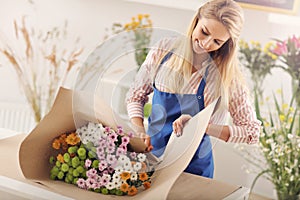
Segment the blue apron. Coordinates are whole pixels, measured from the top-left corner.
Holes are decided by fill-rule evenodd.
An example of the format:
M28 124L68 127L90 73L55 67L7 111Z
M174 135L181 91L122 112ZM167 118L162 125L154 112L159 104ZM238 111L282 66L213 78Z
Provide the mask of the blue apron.
M151 143L154 147L152 153L158 157L162 155L164 151L173 130L172 124L175 120L183 114L188 114L193 116L199 112L204 108L204 90L206 83L206 79L208 72L208 68L207 66L204 77L202 79L198 88L197 94L179 94L163 92L156 89L154 81L154 93L152 101L152 110L151 114L149 118L149 124L147 133L151 138ZM214 164L213 160L211 144L209 136L205 134L191 161L185 171L194 174L211 178L213 177L214 169ZM173 54L170 52L162 59L161 65Z

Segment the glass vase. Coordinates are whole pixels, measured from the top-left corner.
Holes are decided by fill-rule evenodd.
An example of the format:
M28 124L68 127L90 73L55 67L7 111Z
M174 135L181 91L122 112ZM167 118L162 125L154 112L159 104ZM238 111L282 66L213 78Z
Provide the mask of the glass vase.
M276 190L277 200L300 200L300 194L289 194L289 192L287 191Z

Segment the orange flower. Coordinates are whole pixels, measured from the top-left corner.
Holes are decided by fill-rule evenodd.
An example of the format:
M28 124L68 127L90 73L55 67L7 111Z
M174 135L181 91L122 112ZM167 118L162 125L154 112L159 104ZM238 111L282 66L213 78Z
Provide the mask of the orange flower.
M62 163L64 163L64 159L62 155L60 154L58 154L57 159L59 161Z
M63 134L61 134L59 138L60 142L63 143L65 141L66 137L67 137L65 133Z
M149 189L151 187L151 183L147 181L148 182L144 182L143 185L145 189Z
M60 150L61 144L59 139L55 139L52 144L52 146L53 148L58 150L59 148Z
M123 183L120 188L121 191L123 192L127 192L129 188L129 185L127 183Z
M121 175L120 175L122 180L126 180L130 178L130 173L128 172L122 172Z
M128 191L128 195L132 196L137 194L137 188L134 186L133 186L129 188Z
M80 142L80 138L78 137L76 133L72 133L68 135L65 141L67 142L67 144L71 145L75 145L79 143Z
M147 173L140 173L139 175L139 179L142 181L144 181L148 180L148 176Z

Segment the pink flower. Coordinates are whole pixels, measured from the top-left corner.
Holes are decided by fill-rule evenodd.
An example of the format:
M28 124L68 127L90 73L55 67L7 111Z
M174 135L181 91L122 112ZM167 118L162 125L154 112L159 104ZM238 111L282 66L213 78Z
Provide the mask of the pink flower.
M96 152L97 150L97 154L105 153L104 152L104 148L99 146L98 148L97 146Z
M102 171L106 168L107 168L108 165L106 161L104 160L102 160L99 164L99 170Z
M99 153L97 152L98 161L99 160L105 160L105 153L103 152Z
M110 167L107 168L107 169L110 174L111 174L115 171L114 168Z
M105 127L105 132L111 133L109 132L111 131L110 127Z
M123 136L124 134L124 132L121 126L119 129L118 127L117 133L118 135Z
M122 138L122 145L126 145L125 146L129 143L130 139L129 137L125 136L123 137Z
M137 155L136 152L131 152L130 155L131 158L134 159L135 159Z
M126 154L126 153L123 148L121 148L119 147L116 152L116 156L118 156Z
M274 53L279 56L284 55L286 55L288 52L287 46L287 42L285 41L283 42L277 42L276 46L273 51L273 53Z
M114 132L113 132L107 137L109 137L109 141L112 142L118 141L117 140L118 135Z
M91 178L87 178L86 183L87 188L90 189L95 189L97 185L97 183L95 179Z
M131 132L129 132L128 135L129 138L131 138L135 135Z
M83 178L79 178L76 183L77 184L79 188L86 189L86 184L84 179Z
M111 165L115 163L117 160L115 156L116 155L107 155L107 163L111 164Z
M85 164L85 168L89 168L90 167L92 163L91 160L87 159L86 158Z
M300 48L300 36L298 39L294 34L292 38L291 37L291 42L295 44L295 48L298 49Z
M96 169L92 168L86 172L86 175L91 178L96 178L97 173Z
M114 147L108 147L106 150L106 152L110 154L114 153L115 149Z
M118 147L121 148L126 152L127 150L127 145L124 145L122 144Z

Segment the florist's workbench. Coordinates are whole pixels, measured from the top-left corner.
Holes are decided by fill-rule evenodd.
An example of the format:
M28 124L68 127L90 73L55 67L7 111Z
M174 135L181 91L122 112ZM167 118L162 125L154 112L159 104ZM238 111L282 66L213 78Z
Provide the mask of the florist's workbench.
M52 188L38 183L38 181L28 180L24 178L18 161L18 156L19 146L26 136L25 134L20 134L4 139L0 139L0 155L2 159L0 167L0 199L8 200L11 199L18 199L22 200L27 199L86 199L87 196L82 196L82 190L73 185L64 183L59 181L55 181L55 184L61 184L68 185L68 190L60 191L55 190ZM220 182L215 180L189 174L185 173L182 173L173 186L168 195L168 199L192 199L214 199L212 200L221 199L245 199L249 190L239 186L235 186ZM85 191L85 193L88 197L88 199L103 199L107 196L93 192ZM113 195L113 199L120 198ZM256 198L260 200L265 198ZM40 158L32 158L36 160ZM250 199L256 199L255 197ZM127 198L131 197L124 197Z

